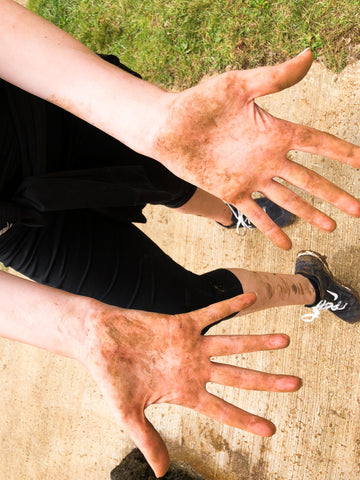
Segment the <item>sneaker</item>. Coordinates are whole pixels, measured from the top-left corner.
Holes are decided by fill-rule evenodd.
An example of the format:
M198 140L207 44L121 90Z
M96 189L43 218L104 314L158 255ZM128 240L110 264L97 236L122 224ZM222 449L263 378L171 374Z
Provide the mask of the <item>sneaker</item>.
M295 268L295 274L300 274L309 279L317 293L315 302L311 305L304 305L307 307L312 308L313 312L302 316L303 321L310 322L319 317L321 310L328 310L341 319L349 323L354 323L360 321L360 302L358 297L354 290L335 279L330 270L326 261L326 257L319 254L313 251L302 251L298 253Z
M284 227L290 225L294 220L296 216L284 209L265 197L261 197L254 200L274 222L280 227ZM232 213L232 223L228 226L221 225L226 228L236 228L237 233L241 233L239 231L240 228L244 228L244 233L248 229L252 229L256 228L247 217L240 212L236 207L232 205L227 203Z

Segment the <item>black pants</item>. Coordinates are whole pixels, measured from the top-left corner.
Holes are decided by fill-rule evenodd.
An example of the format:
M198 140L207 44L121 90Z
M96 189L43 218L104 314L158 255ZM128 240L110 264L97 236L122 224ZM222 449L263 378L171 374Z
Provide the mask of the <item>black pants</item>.
M139 200L115 209L114 216L111 208L96 212L93 208L71 209L47 213L45 225L34 227L17 224L0 237L0 261L38 282L71 292L92 297L113 305L163 313L181 313L200 308L214 302L242 293L241 283L230 271L222 269L198 276L178 265L137 228L131 222L142 216L141 211L146 203L164 204L170 207L178 207L187 202L195 191L195 187L178 178L157 162L134 152L119 142L95 128L58 108L39 100L42 104L42 112L45 116L46 130L43 140L47 173L81 170L118 167L141 168L149 182L145 192ZM30 161L37 163L35 158Z

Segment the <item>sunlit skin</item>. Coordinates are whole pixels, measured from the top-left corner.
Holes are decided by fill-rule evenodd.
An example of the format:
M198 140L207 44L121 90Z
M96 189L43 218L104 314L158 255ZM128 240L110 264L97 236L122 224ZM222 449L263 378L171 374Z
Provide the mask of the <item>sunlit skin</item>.
M167 403L184 406L228 425L262 436L270 436L275 433L275 426L269 421L240 409L209 393L205 388L208 382L244 389L278 392L292 392L300 389L301 381L298 377L286 375L275 375L218 363L214 357L265 350L280 349L289 345L289 337L283 334L274 334L253 336L245 335L224 336L201 335L201 331L207 326L235 312L245 313L257 298L253 293L248 293L191 313L171 316L132 310L124 310L108 307L90 321L82 361L92 374L113 411L115 417L128 432L147 459L158 477L166 473L169 463L168 453L163 440L145 416L145 409L152 404Z
M168 403L190 408L219 422L262 436L271 436L276 428L270 421L247 412L209 393L205 387L210 382L241 389L277 392L294 392L300 388L302 382L298 377L261 372L219 363L216 357L266 350L286 348L290 338L285 334L217 336L202 332L205 328L234 313L245 315L260 309L295 304L308 304L315 301L315 293L308 280L300 275L288 275L253 272L241 269L232 269L247 293L197 311L176 315L168 315L114 307L84 296L79 296L20 278L0 271L0 336L26 343L81 362L94 378L120 426L124 428L144 454L157 476L163 476L169 467L169 456L164 442L145 416L145 409L153 404Z
M228 72L210 79L174 96L169 103L169 112L155 143L156 156L174 173L218 197L236 206L276 245L286 250L292 246L290 240L284 232L272 222L264 212L251 198L252 192L260 192L278 204L317 227L330 232L336 227L334 221L274 179L278 177L334 205L345 212L356 217L360 216L360 203L338 187L312 171L288 159L287 154L292 150L300 150L326 156L360 168L360 149L332 135L276 118L259 107L255 102L257 97L277 92L298 82L305 76L313 61L313 55L309 49L298 56L280 65L249 70Z

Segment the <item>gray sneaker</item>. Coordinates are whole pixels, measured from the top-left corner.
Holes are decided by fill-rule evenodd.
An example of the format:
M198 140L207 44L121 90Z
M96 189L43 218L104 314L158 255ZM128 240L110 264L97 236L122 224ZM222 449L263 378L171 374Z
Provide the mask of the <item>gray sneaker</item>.
M341 319L349 323L354 323L360 321L360 301L355 291L351 288L343 284L339 281L335 279L329 268L325 257L314 251L300 251L297 256L295 268L295 274L300 274L309 279L313 286L316 292L316 299L314 304L305 306L313 309L313 313L302 315L302 319L308 323L319 317L321 310L328 310Z
M280 227L285 227L294 222L295 216L291 213L273 202L265 197L261 197L254 200L274 222ZM240 212L236 207L232 205L227 203L232 213L232 222L229 226L225 226L225 228L229 228L231 229L236 228L237 233L241 233L238 231L243 228L245 234L247 229L254 229L256 228L247 217Z

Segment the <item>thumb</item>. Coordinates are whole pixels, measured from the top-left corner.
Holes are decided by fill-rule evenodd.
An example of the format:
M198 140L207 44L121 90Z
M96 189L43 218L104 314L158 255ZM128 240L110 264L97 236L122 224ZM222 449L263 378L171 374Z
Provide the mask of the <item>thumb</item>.
M310 68L314 59L313 55L309 47L297 56L283 63L274 66L262 67L242 72L248 80L248 92L252 100L256 98L283 90L292 86L300 81L306 74Z
M144 412L141 411L137 418L133 417L122 420L122 423L138 448L141 451L157 478L164 476L169 468L169 455L165 444L160 435L153 426L146 418Z

